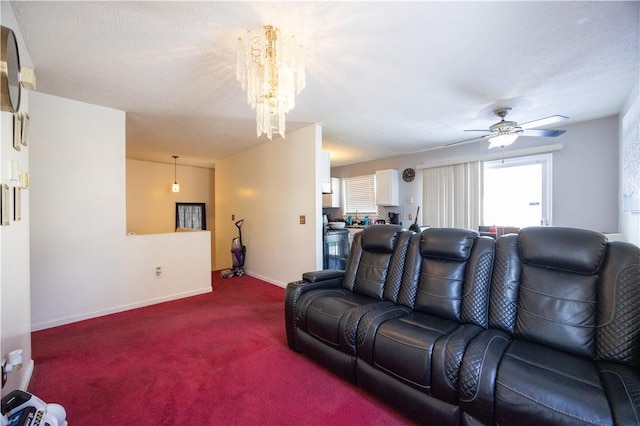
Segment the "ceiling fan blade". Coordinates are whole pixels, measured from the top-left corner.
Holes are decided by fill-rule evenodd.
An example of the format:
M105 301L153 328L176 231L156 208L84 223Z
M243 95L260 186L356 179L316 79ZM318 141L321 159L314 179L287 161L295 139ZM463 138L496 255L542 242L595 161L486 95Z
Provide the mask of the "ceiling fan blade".
M489 131L486 129L468 129L463 131L468 132L483 132L487 133Z
M528 129L536 127L540 127L555 123L562 121L568 120L570 118L565 116L559 115L556 115L536 120L521 124L519 125L524 129Z
M487 134L487 135L478 136L473 138L463 140L454 142L444 145L446 147L468 143L486 138L490 136L491 136L491 134Z
M523 136L556 137L561 135L566 132L566 130L562 130L540 129L528 129L523 132L522 135Z

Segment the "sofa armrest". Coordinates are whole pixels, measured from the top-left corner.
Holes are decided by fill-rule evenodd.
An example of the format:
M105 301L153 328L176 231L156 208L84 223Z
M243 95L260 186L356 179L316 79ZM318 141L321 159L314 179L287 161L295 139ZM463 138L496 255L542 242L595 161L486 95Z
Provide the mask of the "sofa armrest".
M484 424L495 424L494 415L495 387L498 368L501 359L511 340L510 336L501 330L490 329L481 333L470 342L464 354L459 375L459 396L461 409Z
M432 359L432 383L431 394L436 398L455 405L459 403L458 387L460 370L460 366L462 362L463 356L470 341L485 330L481 327L474 324L461 324L458 328L443 338L439 339L434 345Z
M614 363L599 363L598 368L612 412L614 418L615 424L624 425L640 425L640 374L629 367Z
M323 273L324 271L309 272L302 275L315 281L304 280L290 282L285 289L285 324L288 346L295 351L295 345L294 336L296 325L296 308L301 295L311 290L320 289L338 288L341 287L342 281L343 271L331 270L326 271L334 271L331 273Z
M344 274L343 270L328 269L324 270L314 271L303 273L302 277L303 281L310 282L317 282L324 281L337 278L342 278Z
M411 309L405 306L389 303L380 306L379 308L366 313L362 318L358 326L356 344L357 346L358 362L365 362L373 366L373 352L377 330L386 321L404 316L411 312Z

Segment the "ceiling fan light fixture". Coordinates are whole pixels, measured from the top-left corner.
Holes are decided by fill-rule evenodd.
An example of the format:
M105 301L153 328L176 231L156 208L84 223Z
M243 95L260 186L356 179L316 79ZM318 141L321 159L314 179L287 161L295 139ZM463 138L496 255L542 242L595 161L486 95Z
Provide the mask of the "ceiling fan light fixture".
M518 134L499 134L488 139L490 143L489 149L500 147L505 147L511 145L518 138Z
M504 119L511 110L510 107L494 109L494 114L502 120L492 125L487 130L481 129L465 130L465 132L481 132L488 133L481 136L450 143L445 145L446 147L474 141L487 138L490 142L489 148L504 147L514 143L518 136L551 137L556 137L565 133L565 130L549 129L535 129L538 127L570 119L566 116L556 115L544 118L521 124L514 121L508 121Z
M262 32L256 33L249 31L244 39L240 38L238 47L236 77L241 82L242 90L247 90L247 99L253 110L257 111L256 124L257 137L265 133L270 141L275 132L285 138L285 114L291 111L295 106L295 97L305 88L305 69L302 56L302 46L298 44L294 36L283 36L275 26L265 25Z

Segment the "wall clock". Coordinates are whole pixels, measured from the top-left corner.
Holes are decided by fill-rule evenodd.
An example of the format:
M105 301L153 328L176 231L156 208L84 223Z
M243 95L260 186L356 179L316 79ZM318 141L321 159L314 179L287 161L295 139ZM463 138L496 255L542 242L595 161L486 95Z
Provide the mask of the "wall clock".
M1 32L0 59L2 63L0 65L1 73L0 77L1 111L17 112L19 110L21 93L20 76L20 62L17 41L14 32L7 27L1 26Z
M405 182L410 182L414 180L415 176L415 170L412 168L408 168L404 170L402 174L402 177Z

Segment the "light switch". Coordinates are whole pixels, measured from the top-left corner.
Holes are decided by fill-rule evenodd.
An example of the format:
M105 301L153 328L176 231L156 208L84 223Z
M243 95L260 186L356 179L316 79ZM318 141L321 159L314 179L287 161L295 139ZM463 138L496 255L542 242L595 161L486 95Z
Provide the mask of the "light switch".
M306 217L305 215L301 215L300 214L299 219L300 224L305 224L306 222Z
M413 220L413 216L410 212L408 215L408 220Z

